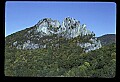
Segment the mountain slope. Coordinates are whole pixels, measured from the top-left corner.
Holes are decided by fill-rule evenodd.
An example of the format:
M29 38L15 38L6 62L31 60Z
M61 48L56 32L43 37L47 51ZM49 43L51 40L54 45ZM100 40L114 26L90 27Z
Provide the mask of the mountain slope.
M46 49L46 48L30 50L22 50L14 48L8 49L6 47L5 54L5 74L6 76L10 76L31 77L96 77L111 78L115 77L116 69L116 49L115 44L111 44L107 46L101 48L87 53L84 53L82 48L78 47L73 44L69 43L71 44L63 44L59 47L61 48L50 47Z
M62 25L60 25L59 21L55 20L53 20L50 18L45 18L40 20L37 24L30 28L28 28L24 30L17 32L11 35L6 37L6 45L10 47L10 48L15 47L18 49L32 49L43 48L47 48L47 47L52 45L53 47L53 44L56 48L56 46L60 46L61 38L63 38L68 42L73 39L74 39L74 40L76 44L76 46L79 46L85 49L83 50L86 52L93 50L98 49L102 46L101 45L100 41L95 38L95 34L86 28L86 26L87 25L83 24L81 26L80 21L77 20L69 17L68 17L63 20Z
M86 25L84 24L81 25L79 21L69 17L68 17L63 20L62 26L61 24L60 26L59 21L50 19L50 18L41 19L37 24L32 27L26 29L12 34L6 37L5 40L5 68L5 76L9 76L32 77L98 77L111 78L115 77L116 69L116 46L114 43L106 46L101 46L101 42L96 37L95 39L95 34L87 29Z
M98 37L98 40L100 40L102 45L108 45L114 43L116 43L116 35L114 34L108 34Z

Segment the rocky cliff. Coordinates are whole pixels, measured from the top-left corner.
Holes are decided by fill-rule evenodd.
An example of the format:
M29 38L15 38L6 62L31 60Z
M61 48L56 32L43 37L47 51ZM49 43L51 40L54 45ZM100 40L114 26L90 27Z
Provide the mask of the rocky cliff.
M50 43L56 45L61 45L59 44L60 40L59 38L62 37L66 39L66 40L75 39L75 38L84 39L81 41L76 41L76 46L79 46L83 48L85 52L86 52L97 49L101 48L101 44L100 39L99 41L96 37L95 39L95 34L89 30L87 28L85 24L81 24L80 21L79 21L75 19L70 17L66 17L66 19L65 17L62 23L62 25L60 25L60 22L56 20L52 20L51 18L46 18L42 19L34 26L30 28L24 30L24 32L22 31L15 33L14 34L15 34L13 38L15 38L15 39L10 41L6 36L6 41L7 45L9 41L10 44L8 45L11 47L16 47L18 49L32 49L43 48L47 48L48 44ZM20 39L19 36L22 36ZM56 43L53 42L56 41ZM13 34L11 35L13 36ZM8 37L10 37L9 35Z

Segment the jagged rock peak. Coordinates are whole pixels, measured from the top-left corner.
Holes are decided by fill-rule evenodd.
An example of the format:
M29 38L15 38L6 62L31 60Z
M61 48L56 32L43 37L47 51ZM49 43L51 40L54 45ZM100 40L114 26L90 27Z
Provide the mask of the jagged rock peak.
M87 29L86 24L82 24L82 25L79 23L81 22L75 19L70 17L66 17L63 21L62 24L62 28L66 29L63 31L66 31L66 34L64 36L68 38L72 38L76 37L80 35L80 36L89 35L94 35L94 33Z
M56 20L52 20L51 18L45 18L40 20L36 25L37 29L36 28L36 32L41 32L46 35L49 35L62 33L63 35L61 36L65 36L67 38L73 38L79 36L79 35L82 36L90 34L95 34L86 28L86 24L82 24L82 25L79 23L81 22L75 19L70 17L66 17L66 19L65 17L62 23L62 25L60 25L60 22Z
M59 27L60 22L56 20L52 20L51 18L43 18L45 19L41 19L36 25L38 28L40 24L41 26L41 24L44 25L46 24L48 26L53 25L57 27L58 25Z
M70 29L71 28L72 29L76 27L79 27L80 25L80 21L79 21L75 19L70 17L66 17L63 21L63 26L67 28L65 29Z
M95 34L89 30L87 28L86 24L81 24L80 21L79 21L75 19L70 17L66 17L66 19L65 17L62 23L62 25L59 24L61 23L57 20L53 20L50 18L45 18L40 20L36 25L34 29L29 30L27 35L26 37L27 39L23 42L21 43L23 44L18 44L22 42L20 42L16 40L16 41L11 45L16 46L17 49L31 49L42 48L46 48L47 45L43 42L50 40L52 35L56 34L55 37L56 35L58 36L54 38L59 38L59 36L62 36L68 40L76 37L83 37L87 38L88 41L84 42L80 42L76 43L76 46L80 46L80 47L84 48L85 52L89 52L89 51L101 48L101 44L100 41L96 40L98 39L93 37L95 37ZM50 38L45 38L48 37ZM57 45L56 43L55 45Z
M42 32L46 34L47 35L54 34L58 33L58 29L60 28L60 22L56 20L52 20L51 18L45 18L41 20L36 24L37 30L37 32Z

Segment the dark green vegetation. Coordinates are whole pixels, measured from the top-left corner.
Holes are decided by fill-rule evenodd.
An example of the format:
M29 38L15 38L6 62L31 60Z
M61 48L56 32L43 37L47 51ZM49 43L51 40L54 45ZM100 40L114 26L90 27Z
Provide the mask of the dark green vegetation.
M7 45L8 42L6 43L5 48L5 75L8 76L26 76L35 77L52 76L62 76L83 77L103 77L108 78L115 77L116 67L116 45L115 43L105 46L102 47L102 48L86 53L84 53L82 48L78 46L74 45L76 44L76 41L80 41L83 39L77 38L67 40L61 37L59 37L59 41L60 45L57 48L53 46L51 46L50 42L48 43L49 45L47 48L30 50L23 50L17 49L14 47L8 47L11 45ZM56 42L56 40L55 40L52 42ZM15 39L11 40L12 42ZM10 39L6 38L9 40L10 42ZM88 40L86 39L85 39L83 40ZM12 38L12 35L11 36Z

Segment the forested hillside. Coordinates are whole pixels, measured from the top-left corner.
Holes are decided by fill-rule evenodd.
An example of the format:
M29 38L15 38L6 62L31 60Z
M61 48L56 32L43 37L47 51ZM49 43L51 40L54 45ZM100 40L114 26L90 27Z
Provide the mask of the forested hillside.
M116 73L116 43L111 41L116 38L112 38L112 39L109 36L108 38L104 37L96 38L94 32L87 29L87 27L85 24L81 24L80 21L77 20L73 18L68 17L63 20L62 25L60 25L60 22L56 20L52 20L51 18L46 18L42 19L35 25L33 27L27 28L18 32L12 34L6 37L5 38L5 69L5 76L12 76L31 77L96 77L111 78L115 77Z
M103 77L108 78L115 77L116 67L116 45L114 44L109 45L93 51L86 53L84 53L80 47L74 46L74 44L63 44L65 45L61 45L60 48L57 48L51 47L43 49L27 50L19 50L15 48L8 49L7 45L6 47L5 56L5 62L6 60L5 67L5 75L8 76L30 76L34 77L53 76L67 76L78 77L76 76L83 77Z
M114 43L116 43L116 34L106 34L97 38L101 41L102 46L103 45L104 47L104 45L108 45Z

